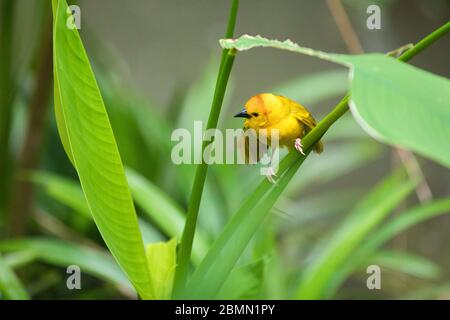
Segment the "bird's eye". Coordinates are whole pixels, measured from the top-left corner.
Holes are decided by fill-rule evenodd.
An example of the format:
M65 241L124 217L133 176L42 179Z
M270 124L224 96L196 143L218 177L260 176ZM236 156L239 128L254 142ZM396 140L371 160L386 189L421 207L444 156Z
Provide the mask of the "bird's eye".
M257 112L253 112L252 115L252 116L257 117L259 114Z

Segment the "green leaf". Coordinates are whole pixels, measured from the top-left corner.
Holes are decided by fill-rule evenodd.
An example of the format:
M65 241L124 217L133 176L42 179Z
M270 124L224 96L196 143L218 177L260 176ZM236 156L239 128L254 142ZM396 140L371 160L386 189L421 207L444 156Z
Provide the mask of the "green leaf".
M413 150L450 168L450 125L450 110L449 106L450 96L450 81L445 78L426 72L392 58L380 55L369 55L348 59L353 65L350 108L353 114L363 128L374 137L391 145L398 145Z
M62 143L64 149L72 165L75 166L72 151L70 145L64 117L63 112L61 105L61 100L60 87L59 83L58 76L55 69L55 64L54 66L54 110L58 133Z
M410 181L405 181L398 173L389 177L380 183L363 201L358 204L354 210L342 223L326 242L319 243L314 251L313 255L314 259L307 267L302 276L302 279L297 292L297 298L304 299L315 299L323 297L327 285L331 280L336 272L351 254L361 243L370 231L377 227L380 223L414 188L417 183Z
M54 25L53 34L54 77L55 81L55 106L60 133L65 132L61 136L66 151L72 159L80 180L89 208L99 230L109 249L129 278L142 298L152 298L153 294L150 290L150 277L142 237L140 232L134 207L115 140L104 104L86 53L77 30L67 28L67 3L63 0L53 0Z
M6 299L17 300L28 300L29 296L26 290L20 281L17 277L14 272L7 264L0 254L0 293L2 293Z
M93 249L87 247L50 238L26 238L28 239L10 240L0 242L0 252L32 252L37 259L50 264L66 268L70 265L78 265L82 271L97 277L103 280L114 284L129 293L133 293L134 291L130 283L122 271L115 262L111 255L104 252Z
M162 299L167 300L171 298L176 265L176 251L177 243L176 238L173 238L167 242L160 242L146 245L146 253L149 266L151 281L156 299Z
M434 75L382 54L370 54L354 56L348 55L331 54L302 47L289 40L283 42L276 40L271 40L258 36L254 37L245 35L238 39L230 39L220 40L221 45L225 48L235 48L242 51L257 47L271 47L295 52L323 59L350 67L351 93L350 106L354 116L362 127L367 132L378 139L392 145L400 146L413 150L450 168L450 125L450 109L447 104L450 99L450 81L446 78Z
M229 49L233 48L239 51L243 51L258 47L268 47L280 49L290 51L323 59L335 62L336 58L332 57L337 57L342 55L336 55L304 47L302 47L288 39L284 41L275 40L271 40L260 36L251 36L246 34L237 39L223 39L219 40L220 45L224 48Z

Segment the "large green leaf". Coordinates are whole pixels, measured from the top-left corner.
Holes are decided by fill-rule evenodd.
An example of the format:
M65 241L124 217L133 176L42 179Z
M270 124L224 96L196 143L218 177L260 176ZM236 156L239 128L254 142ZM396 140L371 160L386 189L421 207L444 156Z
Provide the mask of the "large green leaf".
M271 40L258 36L254 37L245 35L238 39L229 39L221 40L221 45L225 48L235 48L242 51L257 47L271 47L295 52L320 58L350 67L351 93L350 105L353 114L362 127L371 135L387 143L408 148L432 159L446 166L450 166L450 109L449 105L450 97L450 81L446 78L431 74L382 54L370 54L354 56L348 55L331 54L302 47L289 40L283 42L276 40ZM448 30L450 22L444 27Z
M54 57L55 105L59 130L64 146L76 169L90 210L98 228L109 249L129 278L142 298L152 298L149 272L142 237L140 232L134 207L121 160L105 107L86 53L77 30L67 28L67 3L63 0L53 0L54 23L53 36L54 43L53 52Z
M426 72L392 58L380 55L369 55L348 59L353 65L352 71L351 98L350 105L352 113L366 131L373 136L392 145L399 145L417 152L438 162L449 167L450 163L450 105L450 81L445 78Z
M0 253L0 301L3 294L6 299L17 300L25 300L30 299L27 292L20 281L17 277L14 272L7 264Z
M103 280L114 284L129 293L135 292L124 274L115 262L113 258L107 253L83 246L51 238L27 238L18 240L9 240L0 242L0 252L23 252L32 253L37 259L50 264L66 268L70 265L78 265L82 272L95 276Z

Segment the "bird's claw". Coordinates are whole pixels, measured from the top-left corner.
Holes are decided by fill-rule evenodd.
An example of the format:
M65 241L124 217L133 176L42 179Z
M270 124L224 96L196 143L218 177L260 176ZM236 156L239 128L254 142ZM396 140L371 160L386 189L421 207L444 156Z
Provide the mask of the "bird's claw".
M277 177L277 175L276 175L274 170L273 167L268 167L266 172L266 177L270 183L275 184L276 184L276 181L274 177Z
M303 146L301 142L301 139L299 138L298 137L295 141L294 145L295 149L303 155L305 155L304 151L303 150Z

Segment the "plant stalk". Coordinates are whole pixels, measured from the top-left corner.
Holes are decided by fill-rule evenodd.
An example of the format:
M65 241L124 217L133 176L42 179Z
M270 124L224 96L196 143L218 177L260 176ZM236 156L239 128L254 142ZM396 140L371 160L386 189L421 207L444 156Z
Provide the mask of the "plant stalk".
M202 163L197 166L191 194L189 201L186 221L181 240L177 258L177 268L175 277L174 288L175 294L184 288L188 274L189 264L200 204L206 178L208 166L203 160L203 154L206 146L214 142L203 142L202 147ZM216 128L224 98L229 77L233 64L236 52L233 48L232 50L224 49L222 52L221 62L217 79L215 91L206 129ZM230 12L226 34L226 38L231 38L233 37L239 3L239 0L232 0Z
M257 208L267 208L266 204L270 204L271 208L275 203L277 198L288 184L305 159L316 142L320 140L330 127L343 115L347 112L350 93L347 93L331 112L320 121L315 128L308 133L302 140L306 156L301 155L296 151L291 151L280 163L278 172L281 182L277 185L273 186L265 179L261 182L246 200L237 212L226 225L224 230L215 242L200 265L194 273L189 285L192 290L191 284L201 283L208 272L213 263L213 257L218 255L227 241L238 229L243 216L248 215L250 211L256 213L251 206L254 198L263 199L257 204ZM408 61L450 31L450 22L449 22L433 32L423 39L410 49L401 55L398 59L405 62ZM277 189L274 197L264 197L272 187Z

